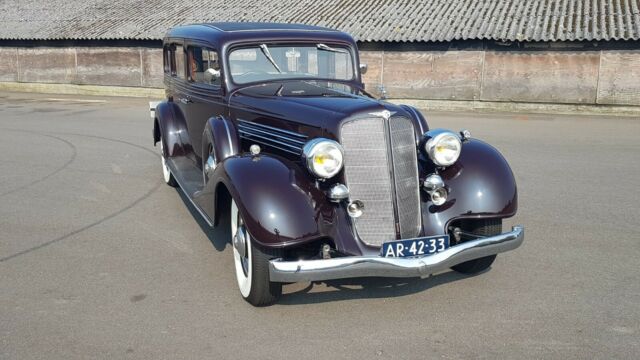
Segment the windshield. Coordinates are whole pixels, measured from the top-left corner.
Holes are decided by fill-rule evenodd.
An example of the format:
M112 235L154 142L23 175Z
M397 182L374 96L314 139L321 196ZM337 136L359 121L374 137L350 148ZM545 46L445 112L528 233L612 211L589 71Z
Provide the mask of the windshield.
M238 84L297 78L340 80L352 80L354 75L354 70L351 51L346 47L321 44L286 45L282 44L262 44L234 49L229 53L229 63L231 75L234 82Z

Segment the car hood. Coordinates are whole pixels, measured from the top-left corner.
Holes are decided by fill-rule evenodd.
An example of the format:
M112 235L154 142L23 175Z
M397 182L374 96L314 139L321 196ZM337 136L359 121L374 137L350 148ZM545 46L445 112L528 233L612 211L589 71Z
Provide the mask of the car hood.
M247 120L251 117L256 121L273 123L274 120L284 120L290 124L298 124L300 131L308 127L322 129L323 136L334 137L342 121L354 115L388 109L392 111L401 111L395 105L387 103L365 96L362 91L354 87L342 84L329 85L334 87L321 86L314 82L304 81L289 81L287 82L275 82L247 87L235 92L230 99L231 108L236 112L238 118Z

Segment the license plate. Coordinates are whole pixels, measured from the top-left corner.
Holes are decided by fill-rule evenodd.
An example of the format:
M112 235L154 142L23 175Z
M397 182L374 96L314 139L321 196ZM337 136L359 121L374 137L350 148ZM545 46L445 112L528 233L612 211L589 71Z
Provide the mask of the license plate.
M395 241L383 243L382 248L382 257L410 257L431 255L449 248L449 235L442 235L437 236Z

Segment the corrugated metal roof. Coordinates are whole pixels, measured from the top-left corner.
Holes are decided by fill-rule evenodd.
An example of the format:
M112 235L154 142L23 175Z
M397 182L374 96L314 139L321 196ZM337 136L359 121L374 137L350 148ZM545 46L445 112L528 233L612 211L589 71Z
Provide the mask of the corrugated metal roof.
M216 1L198 0L81 0L5 0L0 2L0 39L161 39L167 29L180 24L227 21L291 22L329 27L348 32L359 41L410 42L446 41L469 39L486 39L512 41L616 40L640 39L640 0L374 0L230 0Z

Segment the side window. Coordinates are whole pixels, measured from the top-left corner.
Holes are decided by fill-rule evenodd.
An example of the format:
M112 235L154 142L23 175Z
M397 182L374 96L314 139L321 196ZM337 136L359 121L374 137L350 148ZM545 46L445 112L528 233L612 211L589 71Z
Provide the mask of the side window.
M221 86L220 69L217 52L211 49L196 47L189 47L188 50L188 79L193 82L217 86Z
M170 46L164 46L163 51L163 61L164 73L167 74L171 74L172 72L171 65L172 67L172 52Z
M175 56L175 62L174 75L182 79L185 79L185 73L184 52L183 47L179 45L176 45L175 48L174 52Z

